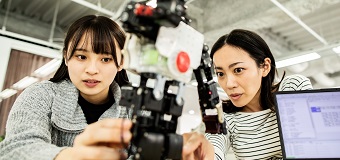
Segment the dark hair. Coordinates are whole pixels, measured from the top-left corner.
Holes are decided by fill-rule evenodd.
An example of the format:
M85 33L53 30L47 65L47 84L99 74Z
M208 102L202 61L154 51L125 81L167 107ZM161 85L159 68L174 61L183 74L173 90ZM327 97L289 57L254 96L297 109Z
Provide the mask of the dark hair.
M264 62L265 57L271 59L271 69L267 76L262 78L261 87L260 100L260 104L264 110L269 108L274 111L274 107L275 103L274 100L273 93L278 90L278 88L282 80L278 84L274 84L275 75L277 75L277 71L274 58L266 42L257 34L251 31L240 29L235 29L228 34L224 35L218 39L212 47L210 56L212 60L214 53L221 48L226 45L232 46L243 50L247 52L250 56L256 63L259 68ZM228 113L232 113L234 112L241 111L243 107L235 107L230 100L226 100L223 104L223 110ZM283 75L282 79L285 76Z
M67 67L65 63L65 57L69 58L72 57L80 40L82 36L86 34L90 34L92 39L92 49L96 54L105 53L111 53L113 57L116 66L119 67L119 63L117 60L116 49L116 45L119 45L120 50L124 48L125 38L126 38L125 34L118 24L112 20L106 17L102 16L91 15L87 15L75 21L69 28L66 37L64 41L63 54L63 59L61 64L54 76L49 81L55 82L59 82L65 79L69 79L69 75ZM118 84L120 86L129 84L129 83L126 71L123 69L118 72L114 79ZM68 50L71 53L67 53Z

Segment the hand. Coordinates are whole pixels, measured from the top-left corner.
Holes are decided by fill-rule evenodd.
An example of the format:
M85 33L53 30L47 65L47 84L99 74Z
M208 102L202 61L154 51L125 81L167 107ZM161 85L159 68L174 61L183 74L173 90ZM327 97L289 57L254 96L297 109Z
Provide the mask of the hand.
M84 131L75 138L73 147L68 148L63 150L57 155L56 160L75 159L79 160L84 159L110 159L115 160L124 159L128 158L126 154L121 151L127 146L131 139L132 135L130 131L132 124L131 120L125 119L104 119L92 124L88 125Z
M183 134L183 140L184 142L182 154L182 159L185 160L213 160L214 158L214 148L212 144L201 134L196 132L190 132L192 133L187 133Z

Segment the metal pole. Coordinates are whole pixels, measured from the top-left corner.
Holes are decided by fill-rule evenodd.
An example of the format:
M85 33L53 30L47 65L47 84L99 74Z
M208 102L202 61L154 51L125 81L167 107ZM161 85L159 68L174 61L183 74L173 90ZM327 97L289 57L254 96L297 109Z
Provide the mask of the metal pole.
M50 34L49 41L51 43L53 43L54 32L56 24L57 17L59 9L60 4L60 0L58 0L56 4L56 7L54 13L52 25Z
M2 27L2 31L3 29L5 31L6 30L6 26L9 12L11 4L11 1L13 0L9 0L7 6L6 14L5 15L4 22Z

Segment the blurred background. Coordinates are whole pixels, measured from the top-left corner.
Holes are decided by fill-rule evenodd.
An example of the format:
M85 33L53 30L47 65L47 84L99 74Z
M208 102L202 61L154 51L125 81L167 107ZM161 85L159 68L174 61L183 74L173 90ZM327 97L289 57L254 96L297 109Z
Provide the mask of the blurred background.
M218 37L236 28L242 28L252 30L261 35L268 43L276 59L280 75L284 70L288 74L301 74L310 78L315 88L340 87L340 0L210 0L187 0L187 13L192 20L191 26L204 34L205 42L211 47ZM9 110L17 95L25 88L31 84L49 78L57 68L60 63L62 45L65 33L69 25L75 20L85 15L94 14L107 16L118 21L122 5L127 2L123 0L0 0L0 92L0 135L4 134L4 127ZM187 102L183 112L183 118L199 114L197 99L187 98ZM227 97L220 88L218 93L223 97ZM195 87L189 86L189 90L195 93ZM131 74L131 79L133 82L135 76ZM182 127L183 133L186 127ZM189 114L193 110L197 111Z

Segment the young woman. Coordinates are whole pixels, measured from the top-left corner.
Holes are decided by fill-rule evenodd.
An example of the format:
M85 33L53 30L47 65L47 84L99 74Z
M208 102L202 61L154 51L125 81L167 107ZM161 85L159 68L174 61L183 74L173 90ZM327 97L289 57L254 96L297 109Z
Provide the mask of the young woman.
M15 159L40 160L53 159L57 160L104 159L127 159L126 153L122 151L130 141L132 136L130 131L132 124L130 120L126 119L130 113L127 109L118 105L121 95L120 86L128 83L126 72L122 69L123 57L121 51L125 41L125 34L118 25L107 17L90 15L81 18L74 22L70 27L65 38L63 52L63 62L52 79L33 85L25 89L17 99L11 110L7 123L5 140L0 143L0 159L9 160ZM206 143L211 146L209 157L214 156L213 147L201 134L191 138L184 137L184 143L191 147L183 147L183 160L191 160L198 155L193 150Z
M125 41L125 34L115 22L108 18L101 16L90 15L81 18L74 22L70 27L65 38L63 52L63 62L52 79L31 86L23 91L17 99L12 108L7 122L6 131L6 137L4 141L0 143L0 159L30 159L35 160L44 159L74 159L116 159L127 158L122 149L130 140L132 136L130 132L131 121L121 119L128 117L128 110L118 105L121 95L120 86L128 83L126 72L122 69L123 57L121 51Z
M281 149L275 110L274 109L274 100L273 93L279 90L297 90L312 89L311 83L308 78L300 75L292 75L286 77L278 83L274 82L275 77L277 73L275 66L275 60L266 42L257 34L248 30L236 29L218 39L211 49L211 56L218 79L219 84L227 94L230 99L223 102L223 109L225 113L224 118L226 122L228 131L227 135L209 134L208 132L205 137L214 145L215 155L215 159L226 159L226 154L230 146L231 147L237 159L278 159L282 158L282 153ZM193 135L187 134L188 139L199 139L203 142L202 137L197 138L197 134ZM186 145L189 151L195 150L196 146ZM206 148L212 147L206 144Z

